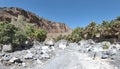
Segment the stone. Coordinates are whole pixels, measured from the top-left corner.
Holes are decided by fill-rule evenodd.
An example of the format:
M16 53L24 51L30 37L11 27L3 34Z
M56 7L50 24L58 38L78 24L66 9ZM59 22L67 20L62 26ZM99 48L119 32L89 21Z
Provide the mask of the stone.
M116 43L116 44L111 45L114 46L118 49L116 50L120 50L120 44Z
M38 59L36 60L37 64L42 64L42 61Z
M47 53L53 51L47 46L43 46L42 45L41 50L43 53Z
M3 61L9 61L11 58L12 57L8 54L4 54L2 58Z
M110 47L111 43L107 41L103 41L101 44L103 45L103 49L108 49Z
M102 45L97 44L93 47L93 51L96 52L103 51L103 49Z
M78 42L78 45L83 46L84 45L88 45L95 44L95 42L91 39L87 40L82 40Z
M33 41L33 47L43 46L42 45L39 41Z
M22 61L18 58L14 57L12 58L7 62L15 63L13 62L22 63Z
M49 54L45 53L40 56L43 58L50 58Z
M12 45L10 44L5 44L4 46L3 44L3 48L2 51L5 52L12 52L13 50Z
M50 46L54 46L54 40L52 39L47 39L43 42L47 45Z
M50 48L52 51L56 49L54 48L56 47L52 46Z
M35 54L32 54L28 49L28 53L23 57L26 59L32 59L34 55Z
M78 42L78 45L82 46L88 42L86 40L82 40Z
M102 55L101 59L106 59L110 56L109 55L105 50L103 53L102 51Z
M62 43L66 45L68 45L68 41L64 39L57 41L55 45L55 46L59 46L60 43Z
M59 46L60 49L65 49L66 48L66 44L62 43L60 43Z
M108 57L108 55L102 55L101 59L107 59Z
M25 67L27 66L26 63L22 63L22 66Z
M109 51L109 55L115 55L117 52L117 48L115 46L111 46L113 47L110 47L108 53Z
M76 43L69 43L69 46L75 46L75 47L79 45Z
M41 49L44 50L48 50L50 48L47 46L42 46Z
M67 47L68 43L68 41L63 39L61 40L59 40L56 44L55 46L61 49L65 49Z
M89 44L95 44L95 42L91 39L90 39L86 42Z

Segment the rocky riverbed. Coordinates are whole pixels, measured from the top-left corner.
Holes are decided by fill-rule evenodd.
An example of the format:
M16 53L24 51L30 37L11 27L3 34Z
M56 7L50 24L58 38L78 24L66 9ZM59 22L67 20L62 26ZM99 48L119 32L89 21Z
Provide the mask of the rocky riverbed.
M111 43L107 41L99 42L94 42L94 41L90 39L88 40L82 40L77 43L73 43L69 42L66 40L61 40L57 42L55 42L52 40L46 40L46 41L42 43L35 41L34 40L34 45L29 49L17 51L9 53L6 51L10 51L11 49L10 45L5 45L8 47L2 47L0 53L0 69L120 69L120 44L118 43L111 44Z

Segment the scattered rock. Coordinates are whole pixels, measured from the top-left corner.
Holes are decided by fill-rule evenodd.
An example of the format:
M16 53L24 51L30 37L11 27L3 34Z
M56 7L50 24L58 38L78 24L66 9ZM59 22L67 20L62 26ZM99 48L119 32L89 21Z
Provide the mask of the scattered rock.
M58 41L55 46L57 46L61 49L65 49L67 46L68 45L68 41L63 39L63 40Z
M95 42L91 39L87 40L82 40L78 42L78 45L82 46L87 44L88 45L95 44Z
M25 67L26 67L26 63L22 63L22 66Z
M54 46L54 40L52 39L47 39L43 42L47 45L50 46Z
M38 41L33 41L33 47L42 46L42 44Z
M3 45L3 47L2 51L5 52L12 52L13 50L13 48L11 44L5 44L7 45Z
M22 61L18 58L14 57L12 58L7 62L15 63L13 62L22 63Z
M110 47L108 53L109 51L109 55L115 55L117 52L117 48L114 46L112 46Z
M45 53L41 55L42 58L46 58L49 59L50 58L49 54Z
M69 46L75 46L75 47L79 45L76 43L69 43Z
M111 43L107 41L103 41L101 44L103 45L103 49L108 49L110 47Z
M42 46L41 48L42 52L46 53L51 52L50 48L47 46Z
M37 64L42 64L42 61L38 59L36 60Z
M26 59L32 59L33 58L33 54L28 50L28 53L23 57Z
M55 48L56 47L52 46L50 47L51 51L55 50Z
M66 48L66 44L62 43L60 43L59 46L59 48L64 49Z
M116 43L117 44L113 44L110 46L114 46L118 49L116 50L120 50L120 44Z
M107 59L108 57L108 55L103 54L101 58L102 59Z
M1 61L3 65L5 63L7 65L15 66L15 68L19 67L23 67L19 69L25 68L27 69L28 67L32 69L32 66L39 66L35 68L39 69L39 67L50 59L53 58L54 61L54 57L61 57L61 55L66 55L66 53L63 53L68 51L69 53L70 56L68 59L70 58L73 59L73 58L70 57L73 57L73 55L75 55L85 54L89 56L84 60L92 60L91 62L95 61L99 59L111 59L112 61L116 60L116 56L120 48L119 49L119 44L110 44L110 43L105 41L103 42L96 43L92 40L83 40L78 42L80 43L68 43L68 41L66 40L61 40L57 42L53 45L52 44L46 45L43 43L37 42L39 41L34 41L34 47L33 45L30 49L26 50L17 51L10 53L4 52L0 52L0 60L1 58L0 63ZM105 45L109 47L104 49L104 48ZM82 58L80 57L80 60L85 58ZM74 59L77 59L76 56L75 57ZM73 50L75 52L73 53L72 52ZM82 55L80 56L85 56L86 55ZM64 57L68 57L69 56L64 56ZM70 55L70 54L74 54L72 55ZM76 53L77 51L77 54L74 53ZM63 59L65 58L61 58ZM51 45L53 46L50 46Z
M2 58L3 61L9 61L11 58L12 57L8 54L4 54Z

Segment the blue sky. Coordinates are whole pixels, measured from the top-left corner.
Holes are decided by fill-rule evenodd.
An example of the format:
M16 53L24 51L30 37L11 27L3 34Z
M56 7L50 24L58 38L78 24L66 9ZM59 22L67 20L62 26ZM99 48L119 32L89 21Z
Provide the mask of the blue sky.
M32 12L41 17L43 17L49 20L51 20L57 22L61 22L66 23L69 27L74 28L79 26L82 27L87 26L90 22L94 21L98 23L100 23L104 20L110 21L110 20L114 19L118 16L120 16L120 0L0 0L0 7L19 7Z

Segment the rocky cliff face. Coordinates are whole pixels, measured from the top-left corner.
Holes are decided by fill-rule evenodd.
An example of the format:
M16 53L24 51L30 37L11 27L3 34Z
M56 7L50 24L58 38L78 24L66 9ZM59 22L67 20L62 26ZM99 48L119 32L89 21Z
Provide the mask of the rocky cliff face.
M48 33L62 33L70 31L70 28L63 23L55 22L50 21L40 17L36 15L35 14L20 8L10 7L11 8L3 7L5 8L0 8L0 21L7 21L11 22L12 17L13 18L16 18L17 19L19 15L23 16L27 22L32 23L33 23L38 27L44 29L48 31Z

